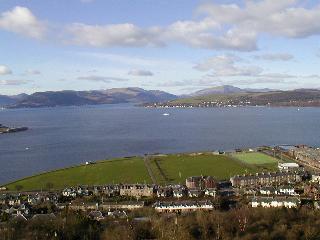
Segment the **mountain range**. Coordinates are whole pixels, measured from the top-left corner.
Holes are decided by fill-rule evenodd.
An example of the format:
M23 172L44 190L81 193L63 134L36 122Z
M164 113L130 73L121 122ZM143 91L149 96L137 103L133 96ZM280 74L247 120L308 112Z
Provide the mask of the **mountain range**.
M103 104L132 103L139 104L149 102L160 102L172 100L177 98L177 96L172 94L156 90L145 90L141 88L115 88L111 89L105 90L81 91L73 91L69 90L63 91L57 91L37 92L29 95L5 96L4 95L0 96L0 106L11 108L27 108L44 107L67 106L92 105Z
M180 96L157 90L147 90L140 88L133 87L127 88L116 88L104 90L80 91L64 90L66 91L57 91L37 92L29 95L25 94L21 94L13 96L0 95L0 106L8 108L27 108L44 107L67 106L93 105L102 104L132 103L137 104L172 102L173 103L194 102L198 103L210 99L215 99L219 98L228 99L236 102L245 99L250 100L255 103L263 104L268 103L272 103L276 104L281 102L287 105L293 101L297 102L310 101L320 101L320 91L315 89L303 89L291 91L283 91L265 88L261 89L240 88L229 85L222 85L224 86L213 87L200 90L187 95L180 95Z
M241 93L260 92L268 92L275 91L277 90L266 88L260 89L244 88L244 89L237 87L229 85L222 85L224 86L220 86L203 89L190 94L188 96L194 97L195 96L205 96L213 94L226 94Z

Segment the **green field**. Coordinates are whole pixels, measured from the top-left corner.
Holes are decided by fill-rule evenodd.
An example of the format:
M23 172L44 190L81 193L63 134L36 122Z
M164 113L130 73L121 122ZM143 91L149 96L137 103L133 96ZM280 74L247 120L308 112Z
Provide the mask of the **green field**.
M179 183L184 183L186 178L190 176L208 175L213 176L219 179L228 179L234 175L246 173L252 173L264 171L274 171L277 167L276 160L263 154L257 153L244 153L233 155L222 155L204 154L200 155L180 154L175 154L163 156L150 156L146 162L151 174L154 178L154 183L160 184ZM94 185L116 183L152 183L152 179L149 175L147 168L143 159L139 157L127 158L109 160L97 162L93 164L72 167L49 172L25 178L9 184L5 186L10 190L28 191L33 190L61 189L69 186L86 185Z
M70 168L63 169L42 174L23 179L12 183L7 186L9 190L15 190L21 188L21 190L33 190L48 189L49 186L54 189L60 189L67 186L86 185L127 182L132 183L150 183L151 180L146 169L142 158L135 157L135 158L116 159L107 161L96 162L95 164L78 166Z
M231 176L239 174L260 172L265 170L270 171L276 170L274 165L254 165L245 163L232 158L227 155L215 155L207 154L205 155L194 156L186 155L169 155L165 157L154 157L151 161L152 170L157 180L157 183L163 184L172 183L184 183L186 178L190 176L201 175L209 175L214 176L219 179L229 179Z
M236 153L232 155L234 157L245 163L250 164L258 165L273 164L277 164L278 162L278 160L272 157L262 153L256 152L246 152L242 153Z

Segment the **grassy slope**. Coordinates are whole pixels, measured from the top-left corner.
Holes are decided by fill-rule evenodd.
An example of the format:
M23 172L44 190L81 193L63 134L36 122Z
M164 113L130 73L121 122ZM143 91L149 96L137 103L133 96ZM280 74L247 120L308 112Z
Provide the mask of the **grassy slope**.
M141 183L145 182L150 183L151 181L143 162L142 158L136 158L124 159L118 159L98 162L95 164L90 165L73 167L50 172L26 178L8 185L9 190L15 190L15 185L21 185L23 190L35 190L46 189L48 183L53 183L53 188L58 189L68 186L73 186L82 184L87 185L114 183L126 182L135 183L139 182Z
M233 154L234 157L245 163L250 164L259 164L257 165L266 164L277 164L278 160L272 157L262 153L258 153L255 152L251 153L239 153Z
M128 159L117 159L98 162L95 164L78 166L54 171L30 177L8 184L9 190L15 190L18 185L22 186L22 191L48 189L48 183L52 183L54 189L60 189L68 186L85 185L105 184L112 183L152 183L142 158L136 157ZM239 160L232 155L214 155L208 154L196 156L192 156L185 154L180 154L176 155L171 155L160 157L155 157L150 160L150 166L158 184L177 183L184 183L186 177L197 175L209 175L217 177L219 179L227 179L231 176L244 173L253 173L263 171L271 171L276 170L277 164L249 164Z
M267 165L258 166L244 163L228 156L216 155L186 156L188 155L170 155L166 157L157 157L152 161L157 161L165 176L164 177L158 171L155 175L160 183L184 183L185 179L190 176L199 175L209 175L217 177L219 179L227 179L231 176L248 172L254 173L255 172L265 170L275 170L275 165ZM154 166L153 169L157 169ZM155 163L152 164L155 166Z
M297 102L301 104L305 103L307 107L311 99L317 107L320 100L320 90L296 90L294 91L278 91L255 93L246 93L224 94L214 94L203 96L177 99L168 103L175 104L198 104L204 102L216 101L226 103L231 100L236 102L242 100L248 100L255 104L264 105L269 103L277 105L281 104L285 106L288 104L296 104L293 102Z

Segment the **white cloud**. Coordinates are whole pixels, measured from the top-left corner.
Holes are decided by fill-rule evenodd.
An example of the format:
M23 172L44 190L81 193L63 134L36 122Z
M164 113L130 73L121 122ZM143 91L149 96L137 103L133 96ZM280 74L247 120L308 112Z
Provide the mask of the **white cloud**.
M137 70L132 70L128 72L128 75L137 76L151 76L155 75L150 71L146 70L141 70L135 69Z
M272 54L267 54L257 55L253 57L256 59L258 59L272 61L288 61L293 59L295 57L291 54L285 53L270 53Z
M12 74L12 72L8 67L4 65L0 65L0 75L3 75Z
M154 26L142 28L131 23L99 25L89 25L81 23L75 23L68 26L67 30L71 35L71 42L75 44L92 46L97 47L107 47L120 46L131 47L162 46L172 42L182 43L192 47L214 49L227 49L243 51L251 51L257 49L257 40L260 34L266 34L290 38L302 38L320 34L320 5L310 8L303 8L301 4L296 0L262 0L258 1L246 0L242 6L235 4L229 4L205 3L200 5L197 12L203 14L202 19L196 20L191 20L177 21L165 26Z
M124 78L115 77L103 76L93 75L89 75L91 76L81 76L76 79L80 80L84 80L96 82L101 82L108 83L112 81L118 81L122 82L124 81L128 81L128 79Z
M9 86L15 86L27 84L31 82L32 81L24 80L20 80L17 79L13 80L0 80L0 85Z
M63 41L71 44L95 47L129 47L164 46L170 43L175 42L197 48L236 50L239 51L252 51L258 49L257 42L260 35L263 34L288 38L303 38L320 34L320 4L310 7L303 7L302 1L294 0L246 0L241 4L221 4L213 2L209 2L199 5L197 12L200 14L196 20L180 20L164 26L157 26L141 27L131 23L105 24L99 25L80 23L71 23L54 30L64 29L62 36ZM38 19L28 8L17 6L11 10L4 12L0 15L0 29L2 29L38 39L42 39L47 31L47 25ZM82 2L91 2L94 0L79 0ZM56 33L60 40L61 33L57 32Z
M150 29L142 29L130 23L118 24L100 25L90 25L79 23L75 23L67 26L67 31L71 36L70 42L74 44L81 45L87 45L95 47L110 47L117 46L128 47L157 46L164 45L157 38L157 31Z
M7 31L16 33L29 37L37 39L41 39L44 37L46 30L46 25L35 17L31 11L27 8L25 7L17 6L12 9L12 10L1 13L0 18L0 29L3 29Z
M257 33L267 33L273 35L291 38L300 38L320 34L320 26L318 23L320 20L320 4L310 9L299 6L299 1L295 0L279 0L275 1L273 0L253 1L249 0L245 2L244 7L234 4L221 5L213 3L206 3L200 6L198 10L199 12L208 14L216 21L222 24L231 25L231 28L241 32L249 31L253 31Z
M255 76L259 74L264 70L259 67L255 66L242 66L236 65L236 61L237 61L241 60L235 56L231 55L220 55L210 58L209 58L194 67L196 69L202 71L213 71L214 76L220 77L225 76L223 77L232 76Z

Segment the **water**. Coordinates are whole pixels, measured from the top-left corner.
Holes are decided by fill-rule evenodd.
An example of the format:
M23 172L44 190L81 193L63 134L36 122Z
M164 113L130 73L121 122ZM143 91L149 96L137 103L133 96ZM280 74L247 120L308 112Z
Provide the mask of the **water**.
M126 105L102 105L98 106L68 107L51 108L6 110L0 111L0 123L12 126L27 126L31 130L12 134L0 134L0 184L33 174L45 171L77 164L92 160L99 160L114 157L140 155L147 153L164 153L241 148L264 145L285 144L298 144L302 143L314 146L320 146L319 130L320 108L289 108L258 108L253 107L233 108L183 109L148 109ZM163 113L170 113L164 117Z

